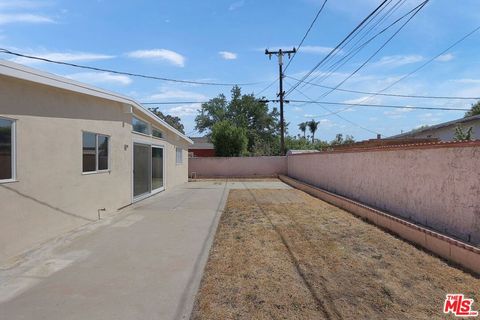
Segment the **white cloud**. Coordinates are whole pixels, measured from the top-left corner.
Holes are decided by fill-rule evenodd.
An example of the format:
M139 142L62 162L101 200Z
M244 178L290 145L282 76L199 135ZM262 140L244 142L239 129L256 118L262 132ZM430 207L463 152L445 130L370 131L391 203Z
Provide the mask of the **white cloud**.
M131 78L125 75L119 75L106 72L85 72L81 73L77 73L68 75L65 76L68 78L82 82L93 84L101 84L105 83L121 85L128 85L132 82Z
M480 84L480 79L464 78L463 79L459 79L451 80L458 83L467 84Z
M28 9L42 7L48 5L48 3L40 1L26 1L16 0L12 0L10 1L0 1L0 9L20 9L18 8L24 9Z
M419 62L424 60L424 57L420 55L395 55L391 56L386 56L382 57L379 61L374 64L377 66L383 66L396 67Z
M233 11L242 7L245 5L245 0L241 0L239 1L238 1L231 3L228 10L231 11Z
M301 112L304 110L300 107L295 107L294 106L293 111L297 112Z
M343 103L352 104L362 104L369 103L367 104L377 103L377 104L381 102L381 99L377 96L364 96L362 97L343 101Z
M174 107L167 109L166 113L171 115L180 117L185 116L192 116L197 114L199 109L201 108L201 104L199 102L198 104L194 104L182 105Z
M219 54L224 60L233 60L237 59L237 54L232 52L226 51L220 51Z
M161 102L164 101L181 100L206 101L210 99L206 95L199 93L188 91L176 89L162 89L160 93L153 94L146 98L146 100L151 101L159 101Z
M299 51L300 51L304 53L321 54L327 54L334 49L330 47L316 46L302 46ZM337 53L341 53L343 51L339 50L341 51L337 51Z
M134 58L144 59L163 60L180 67L184 67L185 63L185 57L178 53L170 50L164 49L153 49L149 50L139 50L127 53L127 56Z
M396 119L401 118L405 118L405 113L411 112L414 109L404 108L400 108L392 110L388 111L386 111L383 113L389 117L389 118Z
M454 59L454 55L450 53L448 53L446 54L440 55L439 57L434 60L436 61L443 62L447 62L452 60Z
M83 53L79 52L75 53L57 52L51 52L49 53L31 53L31 55L46 59L64 62L70 62L91 61L111 59L116 56L102 54L88 53ZM16 63L25 64L35 64L42 63L42 61L30 59L22 57L17 57L9 60Z
M24 13L18 13L12 14L14 13L10 14L0 14L0 25L8 24L13 23L38 23L36 24L43 23L54 23L55 21L49 17L41 15Z

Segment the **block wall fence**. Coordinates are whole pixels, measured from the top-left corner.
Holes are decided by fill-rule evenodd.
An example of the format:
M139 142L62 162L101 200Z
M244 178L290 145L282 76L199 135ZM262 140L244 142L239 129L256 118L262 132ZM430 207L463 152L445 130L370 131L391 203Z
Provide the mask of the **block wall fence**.
M473 142L429 143L400 146L392 146L290 155L286 157L199 158L189 158L189 176L204 177L243 177L284 175L325 190L348 198L385 212L475 245L480 245L480 141Z

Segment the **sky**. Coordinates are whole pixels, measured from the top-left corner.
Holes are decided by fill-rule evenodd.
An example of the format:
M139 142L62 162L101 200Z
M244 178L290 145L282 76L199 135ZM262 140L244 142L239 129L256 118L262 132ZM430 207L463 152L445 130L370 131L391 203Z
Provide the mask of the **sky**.
M242 86L242 93L259 93L269 99L276 99L278 83L261 91L278 78L278 65L275 56L270 61L264 53L265 49L291 48L298 45L324 0L270 0L148 1L104 0L64 1L60 0L18 1L0 0L0 47L26 54L95 67L194 81L230 83L256 83ZM476 0L431 0L395 37L352 77L339 87L343 89L371 92L377 92L414 70L480 25L480 3ZM375 138L377 133L390 136L425 125L431 125L463 117L464 111L442 111L359 107L295 103L285 104L285 115L289 134L298 135L298 123L313 119L320 122L316 137L323 140L332 140L337 133L353 135L356 140ZM201 103L222 93L229 97L231 87L183 84L91 71L15 57L0 53L0 59L6 59L129 96L140 102L166 102L199 101L195 104L161 105L159 110L180 117L189 136L198 136L194 120ZM412 95L480 96L480 32L477 32L414 74L397 83L385 92ZM285 74L286 91L311 69L382 1L378 0L329 0ZM379 96L335 91L320 99L327 89L309 85L301 85L286 98L293 100L313 99L322 101L435 107L468 108L475 100L416 99ZM320 83L327 86L336 86L367 60L396 30L389 30L366 45L358 54ZM417 0L405 0L367 39L421 2ZM320 81L330 67L326 64L317 69L307 80ZM349 53L347 47L334 57L340 59ZM276 103L270 103L269 108L278 107ZM397 0L391 0L389 9Z

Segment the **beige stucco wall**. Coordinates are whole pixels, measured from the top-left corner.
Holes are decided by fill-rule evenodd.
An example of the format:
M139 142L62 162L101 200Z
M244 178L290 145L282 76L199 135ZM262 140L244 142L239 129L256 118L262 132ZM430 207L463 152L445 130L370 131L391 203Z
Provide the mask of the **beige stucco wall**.
M209 157L189 158L189 167L188 169L190 178L194 173L198 177L236 177L259 176L274 176L287 173L287 157L267 156L264 157Z
M327 153L288 156L288 175L293 178L355 200L432 228L440 232L454 236L477 245L480 244L480 143L475 146L463 147L456 146L437 148L394 149L387 151L349 152Z
M17 182L0 184L0 265L12 257L27 250L40 243L90 221L95 221L98 217L98 210L105 208L107 215L132 202L132 143L134 135L131 131L131 115L128 108L123 104L21 80L0 76L0 116L16 120L16 156ZM110 136L110 171L105 173L92 174L82 174L82 131L89 131ZM175 150L174 143L183 144L172 132L162 142L165 146L167 162L167 187L187 181L187 162L185 154L184 166L175 165Z

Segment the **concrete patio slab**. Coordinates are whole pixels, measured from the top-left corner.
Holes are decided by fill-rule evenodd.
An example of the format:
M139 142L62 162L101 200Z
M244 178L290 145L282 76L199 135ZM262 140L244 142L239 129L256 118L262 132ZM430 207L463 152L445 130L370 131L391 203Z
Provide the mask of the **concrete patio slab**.
M219 180L191 182L154 196L123 210L118 214L93 223L63 237L49 242L29 253L23 262L12 268L0 270L0 319L129 319L188 319L213 239L220 214L223 209L229 189L246 188L291 188L279 181L236 181Z

